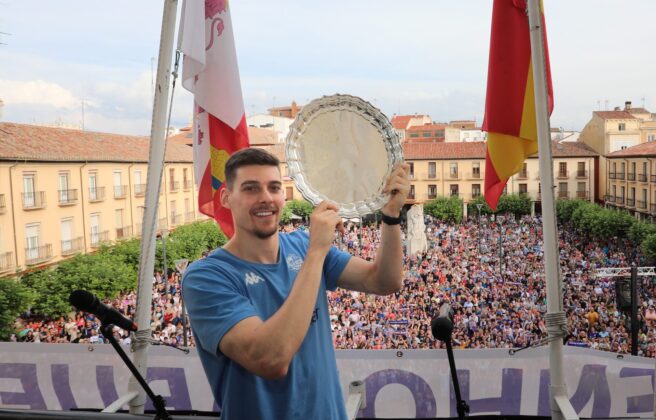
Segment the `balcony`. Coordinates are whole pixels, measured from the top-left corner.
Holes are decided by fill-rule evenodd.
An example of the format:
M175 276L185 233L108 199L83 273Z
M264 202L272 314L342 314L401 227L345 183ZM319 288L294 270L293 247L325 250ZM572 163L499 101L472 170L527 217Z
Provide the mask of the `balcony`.
M100 202L104 201L105 197L105 187L90 187L89 190L89 202L93 203L96 202Z
M621 172L623 173L616 173L616 179L620 180L624 180L625 178L625 173Z
M636 179L636 174L634 173L627 173L627 180L630 181L635 181Z
M481 179L481 176L480 171L478 172L472 172L467 174L467 178L469 179L476 180Z
M26 265L33 265L45 262L52 258L52 244L46 244L46 245L30 248L25 248L25 260Z
M13 267L14 267L14 263L13 252L7 252L5 253L0 253L0 272L4 272L7 271Z
M471 199L475 199L481 196L481 192L479 191L473 191L471 194Z
M568 199L569 197L569 191L558 191L557 196L558 199Z
M415 199L415 193L412 192L408 194L406 201L414 201Z
M576 194L576 198L578 199L585 200L589 200L589 192L587 191L577 191Z
M117 228L116 231L116 239L127 239L132 238L132 227L130 226L123 226L125 227Z
M38 192L34 192L22 193L22 201L24 210L28 210L41 209L46 207L46 196L44 191L40 191Z
M588 176L588 171L584 170L577 170L576 174L576 178L580 179L589 177Z
M627 198L626 203L627 207L635 207L635 198Z
M61 240L61 256L69 256L83 251L84 248L83 237L79 237L74 239L68 240Z
M521 180L525 180L529 179L529 175L528 171L520 171L517 175L517 179Z
M637 205L635 206L639 209L645 209L646 211L647 205L646 201L641 200L637 200L636 203Z
M557 177L559 179L565 179L569 178L569 174L567 170L563 171L558 170Z
M647 175L645 174L638 174L638 181L641 182L647 182Z
M185 191L193 188L193 184L192 180L183 180L183 188Z
M615 203L615 196L610 195L606 195L605 197L604 195L604 201L608 203Z
M90 246L93 248L97 248L99 247L101 243L106 242L109 240L109 231L102 231L104 232L91 233L90 238Z
M182 224L182 214L172 213L170 215L171 226L176 226Z
M655 183L656 183L656 175L650 175L650 182Z
M127 186L125 185L116 185L113 187L114 193L114 198L117 199L122 199L126 198L127 192Z
M146 190L146 184L134 184L134 193L135 197L140 197L145 196Z
M454 180L456 179L460 179L460 177L459 172L455 171L457 172L449 172L448 177L448 179Z
M616 175L618 175L614 172L610 172L609 175L609 179L616 179Z
M4 214L5 213L7 209L6 207L5 194L0 194L0 214Z
M60 206L67 206L76 204L78 200L78 193L77 189L68 189L66 190L58 190L58 197Z
M619 197L615 197L615 203L619 205L624 205L625 199L625 197L621 197L617 196Z
M174 182L170 182L170 191L173 192L177 192L180 188L180 182L178 181L172 181Z
M437 198L437 193L428 193L426 197L428 201L429 200L433 200Z
M195 219L195 213L194 211L190 211L185 213L185 221L186 223L193 222Z

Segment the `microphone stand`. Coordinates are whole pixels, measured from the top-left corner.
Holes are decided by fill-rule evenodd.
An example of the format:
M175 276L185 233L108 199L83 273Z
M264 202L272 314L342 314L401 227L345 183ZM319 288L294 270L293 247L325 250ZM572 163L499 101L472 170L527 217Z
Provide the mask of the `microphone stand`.
M457 403L457 407L458 419L461 420L465 419L465 414L470 412L470 408L466 401L463 400L461 396L460 387L457 375L451 340L451 331L448 336L445 340L443 340L446 346L447 353L454 390L455 395Z
M127 366L130 371L152 401L156 411L155 420L172 420L171 415L166 410L166 403L164 398L160 395L155 395L152 390L136 368L130 359L120 346L114 337L112 329L113 324L104 324L103 322L100 329L104 337L106 337Z

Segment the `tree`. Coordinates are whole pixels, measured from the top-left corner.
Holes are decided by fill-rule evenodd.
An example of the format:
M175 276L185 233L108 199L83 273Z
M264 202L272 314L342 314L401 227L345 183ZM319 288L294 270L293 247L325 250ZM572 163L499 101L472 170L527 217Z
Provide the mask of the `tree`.
M449 197L439 197L424 204L424 210L425 214L429 214L436 218L457 223L462 222L463 202L459 197L455 196Z
M290 209L291 213L304 218L308 218L311 214L314 209L311 203L304 200L289 200L285 205L285 207Z
M283 224L287 224L291 222L292 211L291 210L289 206L285 205L283 208L281 215L281 220L279 221Z
M0 341L8 341L14 330L13 324L18 316L26 311L31 305L35 298L34 292L13 278L0 279Z
M560 223L566 223L571 221L572 216L573 212L581 206L589 202L582 200L576 199L578 200L556 200L556 208L557 218Z
M495 213L489 206L485 200L484 196L479 195L468 203L468 214L470 217L479 215L478 204L482 204L480 212L481 215L489 215Z
M640 245L640 248L642 252L649 260L654 261L656 260L656 234L652 233L645 238Z
M517 218L531 213L531 200L529 196L525 194L520 195L514 194L509 195L502 195L499 200L496 213L510 213L514 214Z
M649 235L656 234L656 226L650 222L637 221L632 224L628 231L628 236L631 241L635 244L641 244Z

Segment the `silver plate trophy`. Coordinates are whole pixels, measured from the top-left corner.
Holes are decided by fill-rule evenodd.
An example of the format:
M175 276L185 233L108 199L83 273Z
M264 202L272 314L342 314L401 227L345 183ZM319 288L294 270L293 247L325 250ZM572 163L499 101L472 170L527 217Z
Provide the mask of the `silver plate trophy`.
M337 94L316 99L304 106L291 126L286 141L286 158L290 176L303 197L315 206L325 199L334 202L339 206L341 217L356 218L378 211L388 200L388 196L382 192L386 180L395 164L404 159L398 136L386 116L379 110L366 101L354 96Z

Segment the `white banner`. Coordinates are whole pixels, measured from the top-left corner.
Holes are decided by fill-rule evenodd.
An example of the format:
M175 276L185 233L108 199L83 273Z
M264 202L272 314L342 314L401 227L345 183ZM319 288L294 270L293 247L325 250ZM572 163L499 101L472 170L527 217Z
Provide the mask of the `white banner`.
M110 345L0 343L0 407L11 408L66 410L73 408L103 408L127 391L129 372ZM355 350L336 352L343 390L354 380L365 380L367 407L360 414L365 417L457 417L448 361L445 350L411 351L374 351ZM507 350L459 350L454 352L462 396L469 403L472 414L549 415L549 389L548 348L525 350L511 356ZM653 414L654 360L565 346L566 384L573 407L583 417L640 417L651 418ZM164 395L169 409L210 411L217 409L195 350L187 354L171 348L151 347L149 351L148 381L156 394ZM146 409L153 408L149 400Z

